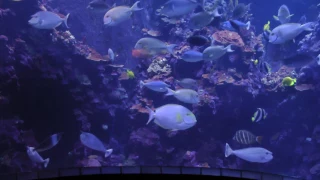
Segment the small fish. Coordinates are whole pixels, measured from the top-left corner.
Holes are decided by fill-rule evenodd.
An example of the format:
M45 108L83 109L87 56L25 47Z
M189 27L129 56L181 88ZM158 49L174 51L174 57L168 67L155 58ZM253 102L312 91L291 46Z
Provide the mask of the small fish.
M106 124L102 124L102 129L104 130L108 130L108 125Z
M319 54L316 59L317 60L317 64L320 65L320 54Z
M191 89L196 89L198 85L197 86L197 81L193 79L189 78L183 78L185 79L177 80L176 79L176 83L180 86L184 88Z
M210 24L214 19L214 15L212 15L204 11L200 12L199 12L191 15L189 22L189 27L192 29L200 29Z
M144 8L139 8L138 5L140 1L137 1L132 7L126 6L117 6L111 9L105 14L103 19L104 25L109 26L115 26L129 19L133 13L133 12L142 10Z
M33 162L43 164L45 168L46 168L50 160L50 158L44 159L43 159L35 149L36 148L27 146L27 153L29 157Z
M262 136L256 136L250 132L246 130L238 130L235 134L233 138L233 140L234 140L241 144L245 144L247 145L252 144L256 142L261 143L262 139Z
M258 122L264 119L266 119L267 115L268 115L265 110L266 109L261 108L257 108L257 110L254 114L252 118L251 117L252 122Z
M134 48L136 49L140 49L145 50L150 54L156 55L157 54L161 54L169 52L171 54L173 54L174 49L177 45L174 44L168 45L163 42L159 40L154 38L146 37L147 38L142 38L136 43Z
M285 5L281 5L278 11L278 16L273 16L276 21L280 21L282 25L283 24L288 23L290 22L290 18L295 14L290 14L289 8Z
M184 61L189 62L198 62L203 60L203 54L200 52L192 50L190 50L185 52L184 52L182 56L181 57Z
M272 152L271 152L266 149L258 147L253 147L235 150L232 150L228 143L226 143L225 150L225 157L229 157L230 155L234 155L241 159L242 159L246 161L260 163L265 163L271 161L273 158Z
M306 141L311 142L312 140L312 138L308 137L307 136Z
M270 21L269 21L264 25L263 30L266 31L270 32Z
M213 61L218 59L223 56L226 52L231 52L235 51L231 49L231 45L226 46L228 47L218 46L211 46L207 48L203 51L203 59L209 61Z
M231 24L230 21L225 21L221 23L220 27L225 30L234 31L234 32L237 31Z
M70 14L68 14L63 18L61 18L58 14L48 11L40 11L31 16L32 17L28 22L30 25L38 29L53 29L61 25L62 21L64 23L67 28L69 28L67 24L67 21Z
M269 42L273 44L282 44L290 40L295 40L293 39L304 31L313 31L313 23L310 22L305 24L293 23L289 23L283 24L278 26L272 30L269 36Z
M195 115L188 109L183 106L175 104L169 104L165 105L155 109L155 111L154 111L148 107L145 107L148 109L149 113L149 118L147 124L149 124L154 119L154 123L161 127L161 128L171 130L171 131L184 130L188 129L192 127L196 124L197 121Z
M140 88L145 87L146 87L154 91L159 92L166 92L167 90L166 88L171 86L162 81L153 81L145 83L142 81L140 81Z
M168 92L165 96L173 96L179 100L185 103L194 104L196 104L200 102L199 96L197 92L191 89L180 89L175 91L169 88L167 88Z
M294 86L296 83L296 78L286 77L284 79L283 77L282 84L284 86Z
M170 18L175 17L180 17L190 13L198 6L201 5L195 0L170 0L166 2L161 9L160 8L159 14Z
M115 57L113 50L109 48L108 51L108 56L113 62Z
M82 144L87 147L91 149L99 151L105 153L105 158L111 155L113 151L113 149L106 149L102 142L94 135L90 133L84 132L83 131L80 135L80 139Z
M187 42L191 45L196 46L203 46L211 43L211 40L208 38L202 35L194 35L192 36L191 36L187 38Z

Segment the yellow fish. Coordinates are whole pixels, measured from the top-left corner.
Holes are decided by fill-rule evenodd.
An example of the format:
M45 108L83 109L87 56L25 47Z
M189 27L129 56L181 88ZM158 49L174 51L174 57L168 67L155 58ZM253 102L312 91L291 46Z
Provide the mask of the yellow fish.
M282 84L284 86L294 86L296 82L296 78L286 77L284 79L283 77Z
M129 70L127 70L127 75L129 78L130 79L135 78L135 75L133 71Z
M267 24L264 25L263 30L266 31L270 32L270 21L268 21Z

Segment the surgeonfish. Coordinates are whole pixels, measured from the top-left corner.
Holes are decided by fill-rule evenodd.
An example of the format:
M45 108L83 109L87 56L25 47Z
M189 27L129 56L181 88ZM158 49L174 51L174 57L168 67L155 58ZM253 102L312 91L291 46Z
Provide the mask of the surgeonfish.
M256 142L261 143L262 137L263 136L256 136L250 132L246 130L238 130L235 134L233 138L233 140L234 140L241 144L245 144L247 145L252 144Z
M234 155L241 159L242 159L246 161L260 163L265 163L271 161L273 158L272 152L271 152L266 149L259 147L253 147L235 150L232 150L228 143L226 143L225 150L225 157L229 157L230 155Z
M313 23L309 22L310 23L302 24L302 25L298 23L289 23L283 24L278 26L272 30L269 36L269 42L273 44L282 44L290 40L295 40L293 39L304 31L313 31Z
M29 157L33 162L43 164L44 167L46 168L50 160L50 158L44 159L43 159L35 149L36 148L27 146L27 153Z
M34 149L38 152L42 152L48 150L52 148L58 144L62 137L63 133L57 133L55 134L54 134L50 136L42 142L41 142L39 146Z
M191 89L180 89L175 91L169 88L167 88L168 92L165 96L173 96L179 100L185 103L194 104L196 104L200 102L199 96L197 92Z
M30 25L38 29L53 29L61 25L62 21L64 23L67 28L69 28L67 24L67 21L70 14L68 14L64 17L63 18L58 15L58 14L48 11L40 11L31 16L32 17L28 22Z
M155 55L157 54L161 54L169 52L171 54L173 54L174 49L177 45L176 44L172 44L168 45L161 41L157 39L149 37L147 37L139 39L135 45L134 49L141 49L145 50L151 54Z
M188 129L192 127L196 124L197 121L195 116L190 110L183 106L176 104L168 104L166 105L165 105L155 109L155 111L154 111L148 107L145 107L148 109L149 113L149 118L147 124L149 124L153 119L155 124L156 124L164 129L171 130L171 131L184 130Z
M144 8L139 8L138 5L140 1L136 1L132 7L126 6L117 6L111 9L105 14L103 19L104 25L109 26L115 26L129 19L134 11L139 11L143 9Z
M187 89L196 89L198 85L197 86L197 81L193 79L189 78L183 78L185 79L177 80L176 79L176 83L180 86Z
M153 81L145 83L141 80L140 83L140 88L145 87L146 87L154 91L159 92L166 92L167 90L166 88L171 86L162 81Z
M189 62L198 62L203 60L203 54L200 52L194 50L191 50L184 52L181 57L184 61Z
M258 122L264 119L266 119L267 115L268 115L265 110L266 109L261 108L257 108L257 110L254 114L252 118L251 117L252 122Z
M213 14L211 14L207 13L209 12L203 11L196 13L192 14L189 21L189 27L192 29L200 29L208 25L213 21L215 17L220 17L220 15L219 13L218 15L217 8Z
M90 133L85 132L81 132L80 136L80 140L83 145L91 149L105 153L104 156L106 158L112 154L113 150L114 149L106 149L102 142L94 135Z
M295 14L290 14L289 8L285 5L281 5L278 11L278 16L273 16L275 20L281 22L281 24L289 23L290 22L290 18Z
M201 5L195 0L170 0L166 2L160 10L159 14L170 18L175 17L180 17L190 13L198 6Z
M218 45L214 46L210 46L206 48L203 52L203 59L207 61L213 61L218 59L223 56L226 52L231 52L235 51L231 49L231 45L226 46L228 47L221 46L217 46Z

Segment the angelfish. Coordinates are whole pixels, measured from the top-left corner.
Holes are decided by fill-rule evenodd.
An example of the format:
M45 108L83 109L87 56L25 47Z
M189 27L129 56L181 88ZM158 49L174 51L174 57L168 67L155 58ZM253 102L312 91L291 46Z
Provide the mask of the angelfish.
M83 145L91 149L106 153L105 154L105 158L109 156L110 156L113 151L113 149L106 149L102 142L94 135L90 133L84 132L83 131L80 135L80 140Z
M44 159L43 159L35 149L36 148L27 146L27 153L29 157L32 161L36 163L40 163L44 165L45 169L46 168L50 160L50 158Z

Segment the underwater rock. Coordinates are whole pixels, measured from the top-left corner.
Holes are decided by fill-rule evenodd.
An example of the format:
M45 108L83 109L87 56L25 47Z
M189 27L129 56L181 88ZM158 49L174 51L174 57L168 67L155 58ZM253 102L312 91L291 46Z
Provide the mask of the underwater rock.
M230 44L238 47L242 49L244 49L245 44L244 43L241 37L238 33L226 30L222 30L224 31L219 31L215 32L212 36L214 38L215 42L217 42L224 45L230 45Z
M168 60L166 58L160 57L156 57L149 66L149 69L148 67L147 71L151 77L155 76L156 75L160 75L169 76L171 73L172 72L171 67L168 63Z
M157 144L158 142L159 144L160 137L159 135L151 131L147 128L139 128L138 130L134 131L130 134L129 142L132 144L141 145L147 147L149 147Z

